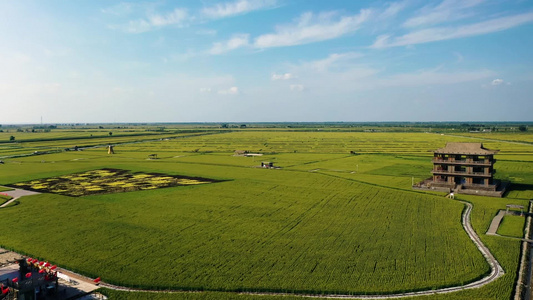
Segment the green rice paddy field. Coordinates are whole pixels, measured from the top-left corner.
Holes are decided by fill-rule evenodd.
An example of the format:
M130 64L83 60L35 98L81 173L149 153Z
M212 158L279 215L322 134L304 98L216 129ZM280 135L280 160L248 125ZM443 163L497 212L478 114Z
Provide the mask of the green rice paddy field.
M0 209L0 246L18 251L113 284L154 289L202 290L206 293L152 294L105 291L112 299L299 299L295 297L237 295L226 291L329 293L388 293L439 288L471 282L487 274L490 267L463 230L460 220L464 205L441 194L411 191L411 182L430 177L432 150L443 147L446 142L472 142L472 138L426 133L347 132L242 130L214 134L115 146L115 155L108 155L104 147L28 157L6 158L0 168L0 186L106 168L212 179L218 181L211 184L180 186L130 192L74 197L45 193L20 199L18 205ZM506 274L495 282L481 288L452 294L421 297L425 299L510 299L514 287L520 252L520 240L484 235L495 213L507 204L527 205L533 194L533 145L512 143L501 138L482 141L488 149L499 149L496 178L512 181L515 188L503 199L460 195L456 199L473 203L472 225L503 266ZM265 154L257 157L232 156L236 149ZM282 169L257 169L262 161L273 162ZM34 142L26 146L24 142L17 144L19 153L39 145ZM157 154L158 159L148 159L149 154ZM62 139L61 148L68 143Z

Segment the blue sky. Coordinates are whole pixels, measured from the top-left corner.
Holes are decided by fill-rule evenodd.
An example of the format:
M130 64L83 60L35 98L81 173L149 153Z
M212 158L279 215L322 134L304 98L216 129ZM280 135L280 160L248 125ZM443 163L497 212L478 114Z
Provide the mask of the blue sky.
M0 0L0 124L19 123L39 123L42 116L45 123L114 122L172 122L383 121L533 121L533 0L456 0L342 1L302 0L156 1L52 1Z

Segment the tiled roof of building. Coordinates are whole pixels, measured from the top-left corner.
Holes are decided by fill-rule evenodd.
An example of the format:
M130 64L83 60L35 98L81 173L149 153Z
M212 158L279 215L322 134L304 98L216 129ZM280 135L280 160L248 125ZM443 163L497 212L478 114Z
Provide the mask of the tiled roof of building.
M434 151L435 153L446 154L455 154L476 155L491 155L496 154L499 150L491 150L484 148L482 143L470 143L454 142L446 143L446 147L438 149Z

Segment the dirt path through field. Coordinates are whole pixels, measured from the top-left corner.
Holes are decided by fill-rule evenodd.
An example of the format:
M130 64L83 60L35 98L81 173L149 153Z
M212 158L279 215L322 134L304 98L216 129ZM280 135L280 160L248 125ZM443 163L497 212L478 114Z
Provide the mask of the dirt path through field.
M15 190L7 191L3 192L3 193L8 195L9 196L13 197L13 198L2 205L0 207L1 208L5 207L19 198L23 196L33 195L36 194L40 194L37 192L30 191L19 189L13 189Z
M488 235L497 235L497 231L501 222L503 218L506 214L506 211L504 210L500 210L498 214L494 217L489 228L486 233Z

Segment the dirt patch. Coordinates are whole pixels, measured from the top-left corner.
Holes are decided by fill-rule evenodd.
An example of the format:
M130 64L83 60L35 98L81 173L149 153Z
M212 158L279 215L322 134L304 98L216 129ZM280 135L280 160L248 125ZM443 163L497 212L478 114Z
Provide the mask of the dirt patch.
M162 188L176 186L180 186L206 184L220 182L216 180L198 177L191 177L175 175L169 175L157 173L145 173L139 172L133 173L127 170L115 169L100 169L79 173L18 183L11 185L14 187L33 191L58 194L77 197L89 195L115 193Z

